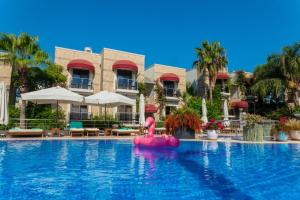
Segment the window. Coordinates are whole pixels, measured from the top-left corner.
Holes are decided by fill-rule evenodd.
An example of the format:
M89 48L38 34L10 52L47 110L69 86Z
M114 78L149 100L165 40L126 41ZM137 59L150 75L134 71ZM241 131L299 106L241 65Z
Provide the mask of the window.
M89 115L87 106L85 105L71 105L70 119L73 120L82 120L89 119Z
M74 88L89 89L91 87L91 83L89 79L89 71L87 70L77 69L73 69L73 74L71 83L71 87Z
M172 97L176 95L176 85L174 81L164 81L164 85L165 95L168 96Z
M170 114L172 114L170 113L176 109L176 106L166 106L165 109L166 116Z
M116 85L118 89L136 90L137 90L137 83L133 78L133 72L126 70L117 70L117 83Z
M117 107L118 111L117 115L118 114L117 118L121 121L132 121L133 117L132 110L132 106L124 105L120 106Z
M117 70L117 74L118 80L119 78L128 79L132 79L132 72L127 70Z

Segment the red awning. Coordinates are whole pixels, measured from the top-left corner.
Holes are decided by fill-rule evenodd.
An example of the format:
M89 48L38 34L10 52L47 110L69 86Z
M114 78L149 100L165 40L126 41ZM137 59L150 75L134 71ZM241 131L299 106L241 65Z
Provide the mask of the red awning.
M179 78L176 74L172 73L165 73L160 76L160 81L172 81L179 82Z
M85 69L94 71L95 69L94 65L89 61L82 59L77 59L70 61L67 66L68 69L72 68L73 69Z
M247 101L235 101L237 102L232 102L231 106L234 108L248 108L248 106L249 106Z
M133 71L138 71L138 67L134 62L127 60L119 60L115 62L112 67L113 69L114 70L119 69Z
M228 77L229 77L227 73L225 73L219 72L217 75L217 79L222 80L228 79Z
M157 111L157 107L153 104L146 104L145 107L145 113L156 113Z

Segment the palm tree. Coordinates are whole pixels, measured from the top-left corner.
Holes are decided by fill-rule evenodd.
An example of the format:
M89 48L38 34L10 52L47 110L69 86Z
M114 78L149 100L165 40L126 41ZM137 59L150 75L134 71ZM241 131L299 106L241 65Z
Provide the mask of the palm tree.
M295 103L296 99L296 93L298 85L298 81L300 77L300 43L297 43L291 46L284 47L281 54L274 54L268 57L266 64L258 66L255 70L254 75L255 79L255 83L251 88L253 92L257 94L261 97L265 97L271 93L277 97L284 94L288 102ZM292 95L288 95L289 92Z
M16 35L10 34L1 33L0 36L0 52L1 50L2 54L0 54L0 59L3 59L9 63L12 68L11 73L11 77L9 95L9 104L11 104L11 105L15 104L16 95L16 88L14 84L14 76L16 72L17 52L17 44L18 39Z
M291 94L289 97L289 102L295 102L296 100L296 93L298 85L298 81L300 77L300 43L295 43L294 45L290 46L284 47L280 56L279 57L279 65L283 75L286 79L288 83L287 87Z
M197 54L197 60L193 62L193 67L197 69L198 73L202 74L203 75L204 93L204 97L208 96L207 95L207 88L209 89L209 93L210 101L212 101L213 97L212 92L216 82L218 70L219 71L226 67L227 61L227 59L225 54L225 50L222 46L221 47L219 42L212 42L210 45L208 41L204 41L201 47L195 49Z
M15 93L13 93L15 90L15 84L17 84L19 89L20 93L24 93L27 92L28 86L27 82L28 70L31 67L36 67L45 64L50 63L48 59L47 53L43 52L40 48L38 44L38 36L31 36L26 33L22 33L18 36L7 34L2 33L0 36L0 49L5 53L0 56L4 59L8 61L12 67L12 71L11 86L12 91L10 93L11 99L15 99ZM23 126L22 122L25 118L25 103L23 102L20 108L20 118L21 126ZM15 83L14 79L16 73L18 79ZM12 103L15 101L13 100L10 102Z

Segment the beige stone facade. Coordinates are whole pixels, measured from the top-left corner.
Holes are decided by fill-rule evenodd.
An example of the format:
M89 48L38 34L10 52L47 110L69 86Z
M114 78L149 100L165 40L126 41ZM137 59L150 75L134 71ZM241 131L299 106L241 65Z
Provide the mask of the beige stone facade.
M59 47L55 47L55 63L64 67L64 73L67 77L68 81L67 86L71 90L85 96L91 95L101 91L105 91L116 92L126 96L136 101L138 93L137 82L144 80L144 63L145 56L143 55L105 48L99 53L93 53L89 47L82 51ZM62 106L67 114L72 118L82 118L81 113L89 113L83 117L85 118L89 115L95 116L104 114L104 108L97 106L76 105ZM136 106L124 106L126 105L115 108L107 108L107 114L118 118L120 117L127 121L134 120L136 111ZM74 67L67 67L75 60L79 60L92 63L94 70L92 70L80 65ZM130 62L136 69L127 68L126 62ZM115 63L122 61L118 67L114 68ZM122 66L122 62L125 62L124 66L124 70Z
M82 50L77 50L60 47L55 47L55 55L54 62L63 67L63 73L67 78L66 87L72 91L80 94L84 96L88 96L103 91L109 91L119 93L128 97L134 100L138 99L138 82L142 82L146 83L147 94L145 98L146 103L155 104L155 97L154 86L155 80L159 79L166 74L172 74L176 79L175 81L159 80L166 90L166 102L165 115L173 109L179 107L180 103L179 93L181 94L185 91L186 85L186 70L182 68L158 64L152 65L145 71L145 56L140 54L105 48L98 52L92 52L92 48L86 48ZM64 104L59 105L65 112L67 120L78 119L88 119L92 116L103 116L104 112L103 107L79 104L74 104L70 105ZM113 108L107 108L107 114L117 118L123 121L134 121L138 120L136 114L137 110L136 106L124 106L126 105ZM6 63L0 60L0 81L4 81L9 88L10 81L11 67Z
M145 82L147 86L147 92L148 94L147 103L152 104L156 104L156 95L154 91L155 86L155 82L157 79L163 87L165 91L166 100L166 104L163 113L165 115L169 114L172 110L178 108L180 105L180 94L184 93L186 89L186 69L177 67L158 64L154 64L148 68L145 72Z
M11 67L8 62L7 62L4 60L0 60L0 82L4 82L7 88L7 97L9 94L9 90L11 79Z

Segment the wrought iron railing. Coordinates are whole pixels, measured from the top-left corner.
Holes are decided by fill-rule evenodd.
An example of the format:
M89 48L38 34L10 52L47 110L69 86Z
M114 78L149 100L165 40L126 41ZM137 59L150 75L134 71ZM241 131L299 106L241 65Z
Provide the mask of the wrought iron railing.
M122 78L118 78L116 82L116 89L120 89L133 90L137 90L138 88L137 81L134 79Z
M84 89L91 90L93 89L92 85L92 81L88 78L85 78L73 77L70 83L69 87L71 88Z
M130 112L117 112L115 115L115 119L116 119L121 122L128 123L126 122L131 123L138 123L139 119L139 115L138 113Z
M88 112L70 112L69 116L70 118L70 120L87 120L92 118L92 113Z
M177 90L173 88L164 88L164 90L166 97L176 97L177 95Z

